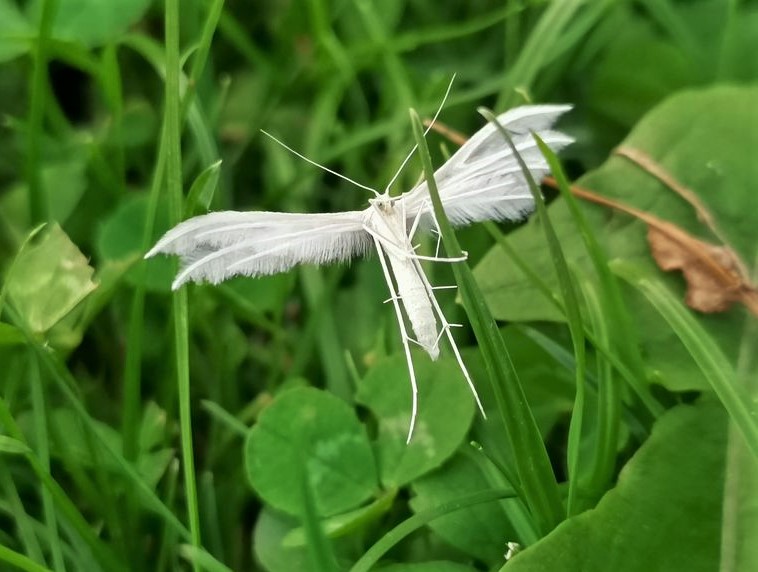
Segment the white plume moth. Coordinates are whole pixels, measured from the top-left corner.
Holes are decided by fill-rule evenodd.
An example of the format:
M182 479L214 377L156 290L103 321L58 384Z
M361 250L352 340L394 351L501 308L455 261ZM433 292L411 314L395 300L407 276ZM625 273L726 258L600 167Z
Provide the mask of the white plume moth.
M383 193L358 183L313 162L286 146L289 150L313 164L374 193L367 208L361 211L307 214L272 212L217 212L189 219L166 233L148 253L147 258L159 253L180 255L182 266L172 286L175 290L187 282L210 282L216 284L237 275L254 277L285 271L300 263L321 264L344 261L367 253L374 245L385 277L401 334L412 388L412 411L407 440L411 440L418 410L417 386L410 348L411 343L419 344L433 360L438 359L441 337L447 337L459 366L483 415L483 407L451 332L451 326L441 309L419 261L459 262L466 259L419 255L413 241L419 228L435 229L436 221L425 181L400 196L390 197L389 189L414 151L409 154ZM507 144L494 125L488 123L469 139L434 175L445 212L453 225L462 225L485 220L517 220L527 215L533 208L533 199L520 167ZM512 109L496 118L508 132L534 178L539 180L550 171L531 134L535 131L555 152L571 143L571 137L550 129L557 119L571 108L567 105L530 105ZM406 326L406 317L415 336L411 337Z

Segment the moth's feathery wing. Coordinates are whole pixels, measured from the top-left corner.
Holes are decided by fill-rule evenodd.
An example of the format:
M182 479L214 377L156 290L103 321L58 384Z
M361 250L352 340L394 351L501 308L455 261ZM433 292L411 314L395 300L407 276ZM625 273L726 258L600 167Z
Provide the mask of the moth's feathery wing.
M255 276L272 274L287 270L300 263L321 264L342 261L366 252L372 245L370 237L363 229L364 213L360 211L308 214L269 212L247 212L223 211L192 218L169 230L145 256L149 257L159 253L180 255L181 268L172 286L174 290L189 281L217 283L237 275Z
M461 225L484 220L513 220L522 218L533 209L533 199L516 158L498 130L489 122L476 133L441 167L435 173L435 178L446 213L453 225ZM571 105L529 105L512 109L497 117L498 122L507 129L513 141L535 180L540 181L549 171L549 167L530 132L536 132L553 151L557 152L574 141L567 135L550 129L560 116L571 109ZM424 214L432 212L426 181L402 196L408 218L413 219L422 208Z

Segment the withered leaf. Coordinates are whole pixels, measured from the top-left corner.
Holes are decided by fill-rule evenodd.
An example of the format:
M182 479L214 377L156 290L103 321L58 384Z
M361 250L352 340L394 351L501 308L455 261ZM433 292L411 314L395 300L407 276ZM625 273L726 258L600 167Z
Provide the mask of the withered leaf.
M726 247L709 244L679 230L676 237L655 226L649 226L647 236L653 257L660 268L665 271L681 270L687 282L686 303L693 309L707 313L726 311L733 303L742 299L743 293L743 282L738 265L732 252Z

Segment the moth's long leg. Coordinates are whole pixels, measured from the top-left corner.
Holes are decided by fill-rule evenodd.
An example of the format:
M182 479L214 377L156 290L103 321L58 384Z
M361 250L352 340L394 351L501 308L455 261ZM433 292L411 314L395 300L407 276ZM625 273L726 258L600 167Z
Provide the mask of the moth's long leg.
M446 262L450 263L457 262L461 262L467 260L468 257L466 252L464 250L464 255L459 257L448 257L426 256L421 255L413 254L406 252L403 257L409 258L415 260L422 260L436 262Z
M374 242L387 285L390 291L391 296L401 334L402 341L407 362L412 390L412 408L410 425L406 443L410 443L411 438L415 427L415 423L418 409L418 391L414 368L409 343L410 337L408 336L405 324L398 300L399 298L395 289L390 271L387 264L380 239L374 235Z
M436 299L431 285L427 279L419 262L414 259L414 264L431 301L432 305L440 320L443 329L447 336L459 366L475 399L482 416L486 419L486 414L476 389L465 365L452 335L451 327Z
M417 232L421 217L423 213L425 203L427 199L422 200L422 205L419 209L414 219L408 234L408 239L411 243L416 233ZM406 207L405 202L402 202L402 218L405 222L406 218Z

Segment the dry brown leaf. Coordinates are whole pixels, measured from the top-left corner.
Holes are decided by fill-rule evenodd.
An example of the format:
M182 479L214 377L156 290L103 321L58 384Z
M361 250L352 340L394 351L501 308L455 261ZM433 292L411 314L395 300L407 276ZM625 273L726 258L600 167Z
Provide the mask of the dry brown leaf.
M649 226L647 238L651 248L651 252L659 267L664 271L681 270L687 282L686 302L691 308L706 313L722 312L728 309L732 303L739 301L742 295L742 281L732 253L726 247L709 244L688 235L686 246L657 227Z
M724 311L735 302L742 302L754 315L758 316L758 290L750 281L739 258L729 247L713 245L694 237L676 225L641 210L597 194L573 184L571 190L573 194L583 199L619 210L643 221L648 225L648 237L653 257L663 271L681 270L687 282L686 304L696 310L709 313ZM557 182L548 176L544 183L557 188Z

